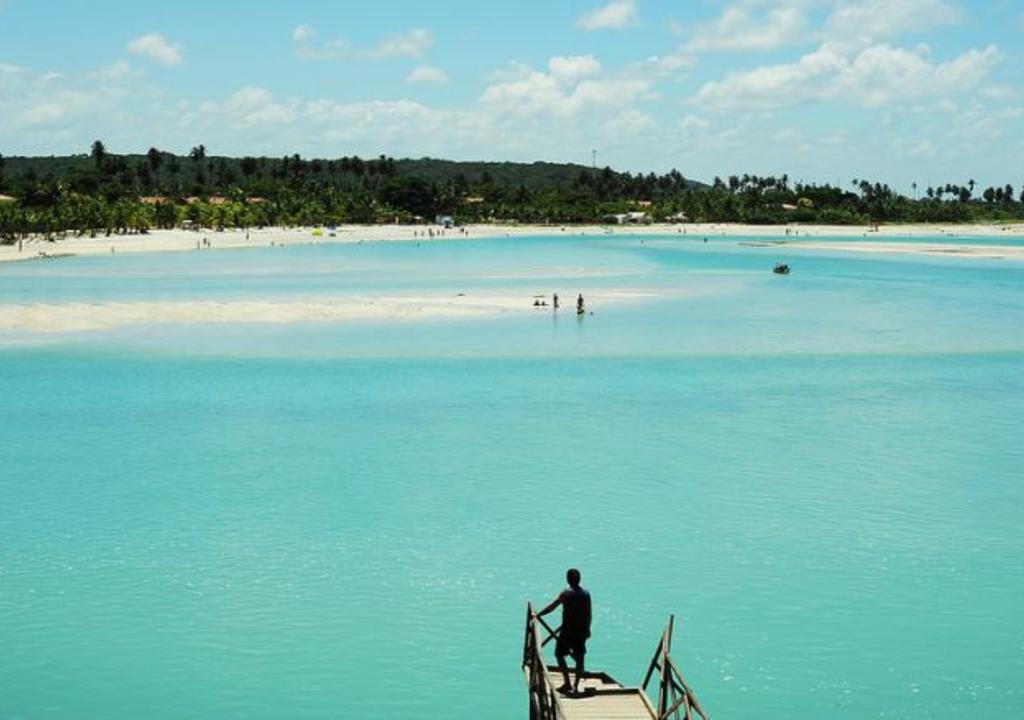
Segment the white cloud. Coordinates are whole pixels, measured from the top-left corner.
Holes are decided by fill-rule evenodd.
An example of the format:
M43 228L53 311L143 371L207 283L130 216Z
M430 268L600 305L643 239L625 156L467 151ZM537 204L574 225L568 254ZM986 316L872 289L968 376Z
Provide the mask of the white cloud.
M298 26L293 30L292 37L294 43L299 44L304 44L310 41L315 37L316 33L315 29L311 26L307 24L303 24Z
M801 57L796 63L763 66L747 71L727 75L723 80L706 83L698 92L695 103L710 110L763 109L795 104L812 99L820 94L822 85L839 73L847 63L846 59L828 50L819 50Z
M291 34L294 45L294 53L297 58L304 60L323 60L348 59L352 57L355 52L344 38L338 38L319 45L313 44L317 34L316 29L310 25L304 24L296 27Z
M383 40L371 51L370 56L374 59L386 59L402 57L420 60L434 44L433 32L418 27L404 34Z
M687 70L692 69L696 62L694 56L685 52L679 52L677 53L672 53L662 56L652 56L646 59L642 65L648 70L652 70L660 75L670 75L676 73L681 70Z
M338 38L318 46L313 46L305 42L295 45L295 54L297 58L304 60L328 60L349 59L353 58L353 50L345 38Z
M655 126L655 121L651 116L635 109L627 109L605 124L605 129L615 135L635 135L642 132L648 131Z
M685 133L693 133L708 129L711 124L706 118L690 114L683 118L680 124L680 129Z
M991 85L980 88L978 95L982 98L990 100L1010 100L1015 98L1020 94L1018 90L1010 86L1002 85Z
M921 32L937 26L955 23L960 17L959 9L945 0L841 0L825 23L823 35L826 42L843 46L861 47L899 36L909 32Z
M771 7L763 12L758 12L746 3L726 8L717 20L696 27L693 38L684 46L692 52L711 51L765 51L802 41L808 36L806 18L799 8L788 6Z
M444 84L449 82L449 77L442 69L427 65L419 65L410 72L405 79L404 82L408 84Z
M550 73L553 77L570 82L585 77L601 73L601 64L593 55L584 55L582 56L563 56L551 58L548 65Z
M850 59L827 46L805 55L794 63L765 66L729 75L722 80L705 84L698 92L694 102L699 106L716 111L773 109L812 101L841 100L871 108L897 102L955 94L971 89L980 84L1002 57L997 48L991 45L983 50L970 50L948 62L936 64L930 62L924 53L886 45L876 45L866 48Z
M934 143L928 138L924 138L907 141L902 138L896 138L891 144L892 151L898 156L915 159L924 159L934 157L937 153L937 149Z
M533 71L529 65L520 61L511 61L504 67L490 72L485 75L485 79L492 84L517 81L527 78Z
M181 46L171 43L159 33L149 33L134 39L128 43L127 50L132 53L146 57L159 63L168 66L181 64L183 60Z
M223 111L235 119L235 127L246 128L259 126L287 124L293 122L300 113L298 102L278 103L267 89L257 86L247 86L234 93L223 106ZM204 109L215 111L217 107L211 104Z
M0 143L10 143L14 138L19 143L40 143L36 146L42 154L52 154L53 148L46 143L64 142L68 139L92 133L92 128L112 120L127 122L122 104L129 95L130 87L126 84L137 74L121 70L128 65L121 59L111 67L84 73L71 77L51 71L38 73L25 68L0 65L0 105L4 110L0 115Z
M300 25L293 30L292 37L296 57L305 60L371 60L378 61L399 58L422 59L435 42L433 34L430 30L418 28L398 36L382 39L373 49L363 49L352 46L345 38L341 37L318 45L314 43L317 34L316 29L309 25Z
M635 0L612 0L612 2L600 7L595 8L585 13L576 20L575 27L587 31L592 31L604 29L619 29L640 24Z
M1024 118L1024 108L1012 106L997 108L977 100L962 107L957 107L954 114L952 127L947 127L945 118L943 127L947 129L948 137L959 145L971 148L981 137L991 141L998 141L1014 128L1019 127L1021 118ZM996 161L1002 163L1001 153ZM1018 132L1012 132L1016 136Z
M484 106L513 116L550 115L566 118L575 116L587 107L624 107L652 92L654 81L648 76L595 77L600 71L600 63L591 56L553 57L547 73L530 69L520 65L513 66L512 71L486 88L481 99Z
M108 82L116 82L124 80L132 76L134 72L130 64L125 59L118 59L117 61L90 74L91 79Z

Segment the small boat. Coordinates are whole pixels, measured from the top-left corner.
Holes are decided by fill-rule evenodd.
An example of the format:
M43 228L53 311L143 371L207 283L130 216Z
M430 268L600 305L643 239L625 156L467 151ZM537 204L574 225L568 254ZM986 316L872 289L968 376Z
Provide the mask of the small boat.
M786 275L790 274L790 265L783 263L779 263L774 266L773 270L773 274Z

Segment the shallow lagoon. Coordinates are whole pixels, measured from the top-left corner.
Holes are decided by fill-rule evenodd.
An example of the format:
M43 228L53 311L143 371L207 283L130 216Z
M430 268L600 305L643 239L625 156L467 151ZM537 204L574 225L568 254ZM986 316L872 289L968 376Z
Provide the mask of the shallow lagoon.
M0 353L0 468L0 717L481 717L524 717L526 701L518 666L525 601L548 600L569 564L579 564L597 605L591 661L628 682L638 681L669 611L677 614L676 658L713 717L1010 717L1024 710L1024 622L1018 608L1024 581L1020 429L1024 418L1024 264L968 258L854 255L743 246L730 239L559 238L393 243L81 259L0 267L0 303L321 296L343 293L513 290L524 294L615 288L650 291L652 298L600 307L584 318L538 310L480 319L283 326L166 325L70 335L5 335ZM789 278L767 272L777 260L794 265Z

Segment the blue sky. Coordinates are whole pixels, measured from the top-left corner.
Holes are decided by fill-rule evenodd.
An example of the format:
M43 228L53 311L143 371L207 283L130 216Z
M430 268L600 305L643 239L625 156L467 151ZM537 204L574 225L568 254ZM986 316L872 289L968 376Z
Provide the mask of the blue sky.
M495 160L589 162L594 148L600 164L631 171L678 170L699 180L745 172L848 184L855 176L889 181L900 188L975 179L986 183L1024 182L1024 0L971 3L958 0L638 0L494 3L396 0L362 3L297 0L286 3L179 0L175 3L0 0L0 154L83 153L97 137L117 152L143 152L151 146L182 152L202 142L211 154L393 155Z

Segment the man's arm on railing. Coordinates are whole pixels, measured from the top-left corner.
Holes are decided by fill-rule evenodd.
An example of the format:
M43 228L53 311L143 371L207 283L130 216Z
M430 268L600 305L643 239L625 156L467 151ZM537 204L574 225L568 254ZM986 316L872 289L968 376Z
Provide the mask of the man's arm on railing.
M539 612L535 614L538 618L550 613L560 605L563 601L563 594L559 594L559 596L543 609Z

